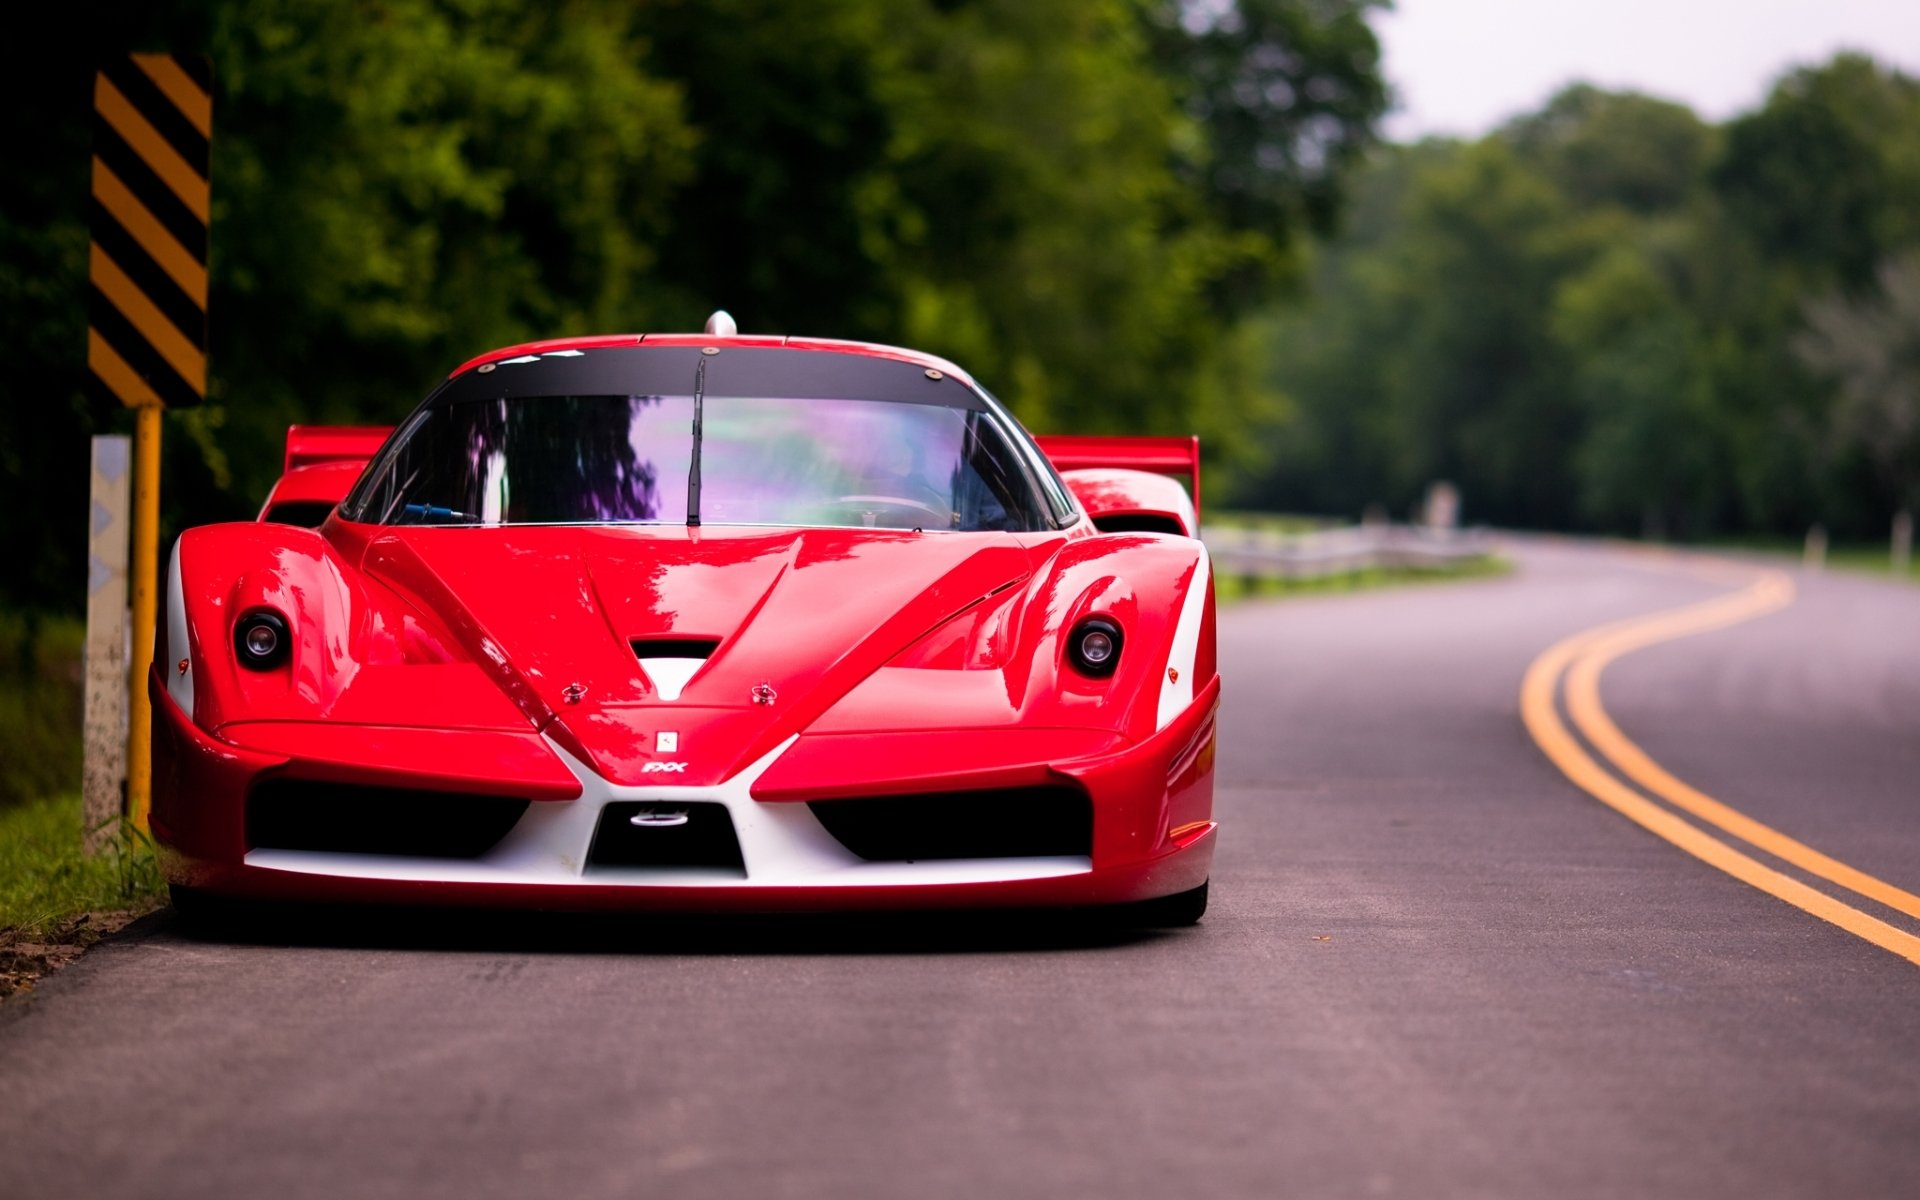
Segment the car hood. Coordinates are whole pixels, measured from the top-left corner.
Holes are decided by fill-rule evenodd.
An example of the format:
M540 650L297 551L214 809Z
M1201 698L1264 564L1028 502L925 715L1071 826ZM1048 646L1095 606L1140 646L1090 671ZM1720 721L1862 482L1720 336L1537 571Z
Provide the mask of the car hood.
M555 743L615 782L704 784L725 779L799 732L892 657L953 614L1030 574L1029 552L1018 537L1004 533L932 534L879 530L557 526L498 528L424 528L390 531L368 545L363 568L433 617ZM712 643L711 653L675 696L673 672L657 666L653 679L641 660L648 653L686 651L689 643Z

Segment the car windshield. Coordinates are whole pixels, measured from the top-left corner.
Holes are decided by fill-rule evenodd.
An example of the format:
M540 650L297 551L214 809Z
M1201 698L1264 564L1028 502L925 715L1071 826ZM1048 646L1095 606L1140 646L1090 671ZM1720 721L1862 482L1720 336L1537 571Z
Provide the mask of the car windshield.
M700 518L706 524L870 527L954 531L1044 529L1043 507L1006 436L987 412L928 404L859 400L706 396L703 405ZM686 523L693 405L691 396L559 396L453 402L421 411L377 459L343 510L352 519L384 524Z

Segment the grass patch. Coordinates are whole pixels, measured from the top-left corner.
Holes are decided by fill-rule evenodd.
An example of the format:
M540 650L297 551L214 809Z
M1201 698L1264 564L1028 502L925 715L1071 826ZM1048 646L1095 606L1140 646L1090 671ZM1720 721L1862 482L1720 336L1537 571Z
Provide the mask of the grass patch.
M1404 585L1433 583L1504 576L1512 570L1512 563L1503 556L1489 554L1443 567L1419 568L1371 568L1303 579L1237 575L1223 571L1215 575L1216 600L1223 604L1252 599L1344 593Z
M1917 550L1904 575L1893 570L1890 546L1884 542L1872 543L1849 543L1830 546L1824 563L1828 569L1867 574L1920 584L1920 550ZM1803 561L1804 545L1800 541L1773 537L1721 538L1707 544L1707 548L1771 555Z
M41 938L78 913L148 906L165 894L151 840L124 822L107 850L92 858L82 853L82 803L77 793L66 793L0 810L0 933Z
M1886 548L1840 547L1829 551L1826 562L1829 568L1853 572L1876 574L1889 579L1898 579L1913 583L1920 583L1920 558L1910 562L1904 575L1893 570L1890 551Z
M0 809L0 998L29 987L33 980L65 964L96 941L162 903L166 892L150 839L123 821L107 850L92 858L82 853L82 807L78 793L66 793Z
M83 853L83 808L77 789L81 774L84 624L72 617L0 610L0 998L26 987L36 978L74 958L96 940L157 905L164 892L151 841L122 822L104 852L91 858Z

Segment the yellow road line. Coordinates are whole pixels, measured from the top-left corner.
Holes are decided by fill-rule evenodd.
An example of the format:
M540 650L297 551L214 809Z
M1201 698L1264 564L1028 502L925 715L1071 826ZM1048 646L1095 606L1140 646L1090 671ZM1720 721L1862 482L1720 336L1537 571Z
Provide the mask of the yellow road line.
M1684 612L1674 621L1649 623L1600 638L1581 654L1565 677L1566 706L1573 723L1602 758L1634 782L1677 807L1801 869L1913 917L1920 918L1920 896L1846 865L1704 794L1668 772L1619 730L1601 704L1599 686L1602 670L1616 658L1646 645L1707 630L1783 608L1792 601L1793 585L1784 575L1773 571L1750 591L1733 598L1745 602L1740 614L1725 618L1688 621Z
M1549 648L1528 668L1521 690L1522 719L1536 744L1572 782L1624 816L1703 861L1763 891L1920 965L1920 939L1780 872L1708 834L1630 788L1608 773L1571 735L1555 709L1555 695L1567 674L1569 714L1595 747L1627 775L1682 808L1795 865L1905 911L1911 911L1883 896L1920 902L1906 892L1843 865L1694 790L1662 770L1607 719L1598 694L1599 674L1610 661L1637 648L1736 624L1787 606L1794 596L1791 581L1781 572L1768 572L1742 591L1706 602L1615 623L1572 636Z

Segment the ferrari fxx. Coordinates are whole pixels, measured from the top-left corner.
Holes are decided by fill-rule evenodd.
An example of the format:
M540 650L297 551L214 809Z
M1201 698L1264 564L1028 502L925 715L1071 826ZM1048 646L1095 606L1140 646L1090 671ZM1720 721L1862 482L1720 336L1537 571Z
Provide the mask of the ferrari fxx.
M1117 905L1164 923L1193 922L1203 912L1215 835L1212 806L1217 681L1212 578L1197 532L1198 442L1190 438L1032 438L997 400L951 363L891 346L737 334L718 321L704 334L578 338L498 349L461 366L394 429L293 428L284 473L257 521L190 528L171 549L154 671L154 832L181 904L257 899L715 911Z

